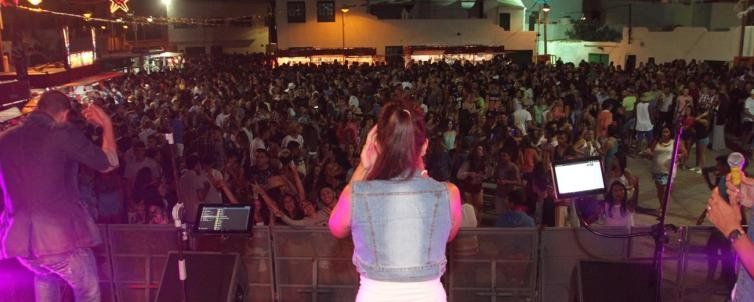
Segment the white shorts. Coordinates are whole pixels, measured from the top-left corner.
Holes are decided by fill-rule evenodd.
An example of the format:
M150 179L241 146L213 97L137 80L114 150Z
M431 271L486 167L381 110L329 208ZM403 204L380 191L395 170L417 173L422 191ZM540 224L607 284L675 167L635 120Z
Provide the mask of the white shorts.
M374 280L361 276L360 281L360 287L356 298L356 302L397 302L401 301L412 302L443 302L447 301L446 292L439 278L433 280L418 282L398 282L380 281Z

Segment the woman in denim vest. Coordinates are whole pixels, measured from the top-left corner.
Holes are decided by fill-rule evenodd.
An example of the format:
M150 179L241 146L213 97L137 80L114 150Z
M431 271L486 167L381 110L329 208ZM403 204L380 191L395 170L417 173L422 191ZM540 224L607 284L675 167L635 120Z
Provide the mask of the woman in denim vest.
M353 262L360 275L360 286L356 301L361 302L370 301L446 301L446 294L440 280L446 266L445 250L447 243L455 237L462 221L460 195L454 184L438 182L426 176L423 160L427 147L422 111L412 102L394 102L383 107L377 124L370 132L361 154L361 161L349 184L342 193L329 221L330 230L335 237L344 238L351 234L355 245Z

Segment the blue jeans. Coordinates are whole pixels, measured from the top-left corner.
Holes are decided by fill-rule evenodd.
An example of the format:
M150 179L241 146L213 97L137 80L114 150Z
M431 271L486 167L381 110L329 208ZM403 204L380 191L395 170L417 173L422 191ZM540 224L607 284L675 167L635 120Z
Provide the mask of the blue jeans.
M62 288L63 282L67 283L73 290L74 298L76 302L99 302L101 298L98 280L98 275L95 259L90 248L80 248L73 251L62 254L39 256L41 257L31 259L27 258L19 258L19 261L35 273L35 294L37 302L60 302L62 298Z

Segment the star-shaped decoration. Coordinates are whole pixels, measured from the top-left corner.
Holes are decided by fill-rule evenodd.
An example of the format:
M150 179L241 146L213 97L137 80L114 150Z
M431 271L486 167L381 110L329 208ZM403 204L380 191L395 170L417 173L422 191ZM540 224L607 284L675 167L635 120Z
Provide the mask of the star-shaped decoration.
M111 14L116 12L120 9L124 12L128 12L129 10L127 3L130 0L110 0L110 10Z

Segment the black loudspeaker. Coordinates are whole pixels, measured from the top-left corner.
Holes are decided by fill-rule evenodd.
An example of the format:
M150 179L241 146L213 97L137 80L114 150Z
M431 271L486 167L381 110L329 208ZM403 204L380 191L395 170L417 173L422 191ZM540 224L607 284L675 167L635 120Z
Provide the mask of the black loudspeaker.
M186 302L205 302L209 301L224 302L244 302L247 295L247 283L245 269L239 254L234 253L194 252L185 252L187 277L185 285L186 289ZM181 302L181 286L178 275L178 253L170 251L157 294L156 302Z
M30 87L28 79L23 81L15 81L3 83L0 83L0 95L4 96L4 98L0 100L0 109L6 106L10 106L10 104L14 104L18 106L22 106L22 103L17 103L20 101L24 101L30 99Z
M636 67L636 55L628 55L626 58L626 65L624 69L624 70L629 71L629 72L634 70Z
M623 262L581 261L578 268L579 282L579 301L584 302L602 302L606 301L617 302L633 302L637 301L648 302L656 301L655 297L656 281L654 268L651 263Z

